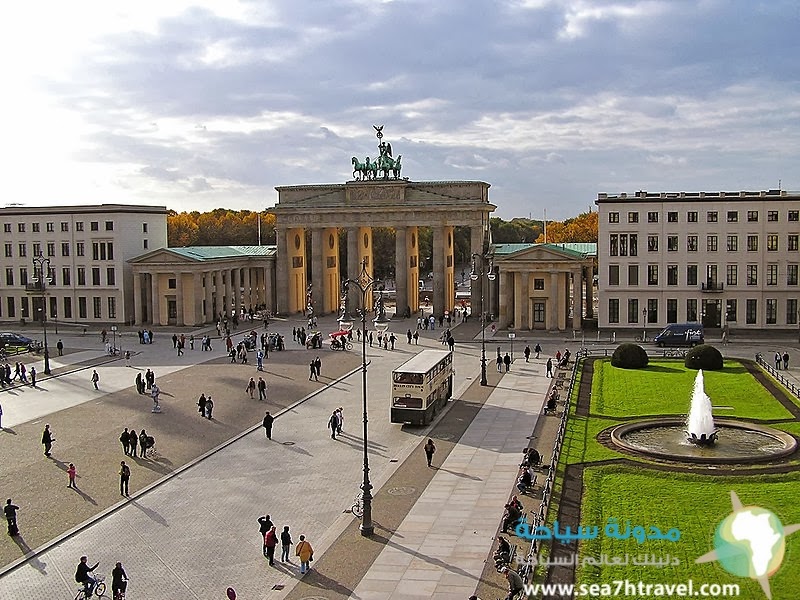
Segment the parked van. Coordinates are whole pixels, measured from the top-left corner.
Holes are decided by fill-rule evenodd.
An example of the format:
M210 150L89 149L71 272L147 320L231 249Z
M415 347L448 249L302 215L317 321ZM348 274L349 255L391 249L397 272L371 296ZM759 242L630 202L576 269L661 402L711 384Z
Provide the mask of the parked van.
M698 323L684 323L682 324L671 324L666 327L654 338L654 342L660 347L669 346L692 346L699 345L704 343L704 332L703 325Z

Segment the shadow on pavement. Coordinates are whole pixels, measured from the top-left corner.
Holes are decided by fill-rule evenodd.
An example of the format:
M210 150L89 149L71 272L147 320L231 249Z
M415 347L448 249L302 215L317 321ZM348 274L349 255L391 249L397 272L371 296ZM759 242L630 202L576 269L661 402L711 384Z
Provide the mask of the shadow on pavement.
M12 538L19 548L23 555L27 556L32 551L22 535L17 535ZM46 568L47 564L38 559L38 557L33 557L26 563L41 573L46 575L47 573Z
M131 505L142 511L146 515L153 521L158 523L166 527L170 527L168 523L160 514L153 510L145 507L137 502L136 500L131 501Z

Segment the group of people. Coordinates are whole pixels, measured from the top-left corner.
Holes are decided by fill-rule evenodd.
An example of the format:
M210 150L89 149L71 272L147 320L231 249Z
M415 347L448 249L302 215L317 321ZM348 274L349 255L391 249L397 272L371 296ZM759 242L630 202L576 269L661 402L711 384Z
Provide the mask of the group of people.
M145 329L137 331L140 344L153 344L153 332L150 330L143 330ZM103 335L103 343L105 343L105 335ZM103 334L105 334L105 330L103 330Z
M270 566L274 565L275 550L279 540L281 545L281 554L280 559L281 563L291 562L289 556L291 547L294 543L291 536L289 526L284 526L279 536L276 532L276 527L268 514L258 518L259 530L263 546L263 554L268 560ZM310 563L313 559L313 548L304 535L300 535L299 541L295 547L295 554L300 560L300 573L303 574L310 570Z
M254 377L251 377L248 382L245 390L249 395L252 400L257 389L260 401L263 401L267 399L267 385L265 380L261 377L258 378L258 382L256 382Z
M788 352L786 350L782 355L778 350L774 357L776 371L781 369L788 370L788 368L790 357Z
M91 598L97 585L97 578L93 571L99 566L99 561L90 567L87 556L82 556L76 570L74 580L84 586L84 594L86 598ZM113 600L117 600L123 597L127 589L128 577L123 567L121 562L117 562L112 572L112 588Z
M315 381L319 381L319 377L321 373L321 360L319 356L317 356L309 362L309 382L313 378Z
M206 418L211 420L214 406L213 400L210 394L207 396L202 392L197 403L198 407L198 411L202 417Z
M498 345L496 360L497 372L503 372L504 369L506 373L509 372L512 361L508 351L502 356L500 347Z
M336 440L336 436L342 433L344 419L343 412L343 407L339 407L333 411L329 419L328 424L328 428L331 432L331 438Z
M24 363L16 361L13 373L9 362L5 362L5 364L0 366L0 385L4 386L11 385L16 379L21 383L29 384L36 387L36 377L37 373L35 367L31 366L30 371Z
M137 457L137 447L139 452L138 457L147 458L147 451L154 447L155 443L154 438L148 435L144 429L137 435L136 430L130 430L126 427L120 435L119 440L122 446L125 455L135 458Z
M526 362L530 362L529 361L532 351L529 345L526 345L523 352ZM539 343L536 343L533 352L535 352L535 359L538 359L542 350L542 349Z

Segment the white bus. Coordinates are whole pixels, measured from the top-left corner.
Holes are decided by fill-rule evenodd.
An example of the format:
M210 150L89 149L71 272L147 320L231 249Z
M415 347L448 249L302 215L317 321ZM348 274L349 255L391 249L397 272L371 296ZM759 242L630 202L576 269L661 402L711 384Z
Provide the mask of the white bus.
M435 414L442 409L452 395L453 385L453 352L441 350L424 350L393 371L392 378L391 423L408 423L424 425L430 422Z

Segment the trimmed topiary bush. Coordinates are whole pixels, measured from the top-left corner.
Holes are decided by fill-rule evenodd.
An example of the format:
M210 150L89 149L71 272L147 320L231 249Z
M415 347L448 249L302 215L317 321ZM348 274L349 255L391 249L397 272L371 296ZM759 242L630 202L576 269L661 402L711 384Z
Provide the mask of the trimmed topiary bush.
M645 350L639 345L632 343L623 343L616 348L612 356L611 361L612 366L620 368L631 369L638 369L647 367L649 359Z
M716 370L721 370L723 367L723 357L719 350L710 345L704 344L692 348L687 354L685 360L685 367L691 369Z

